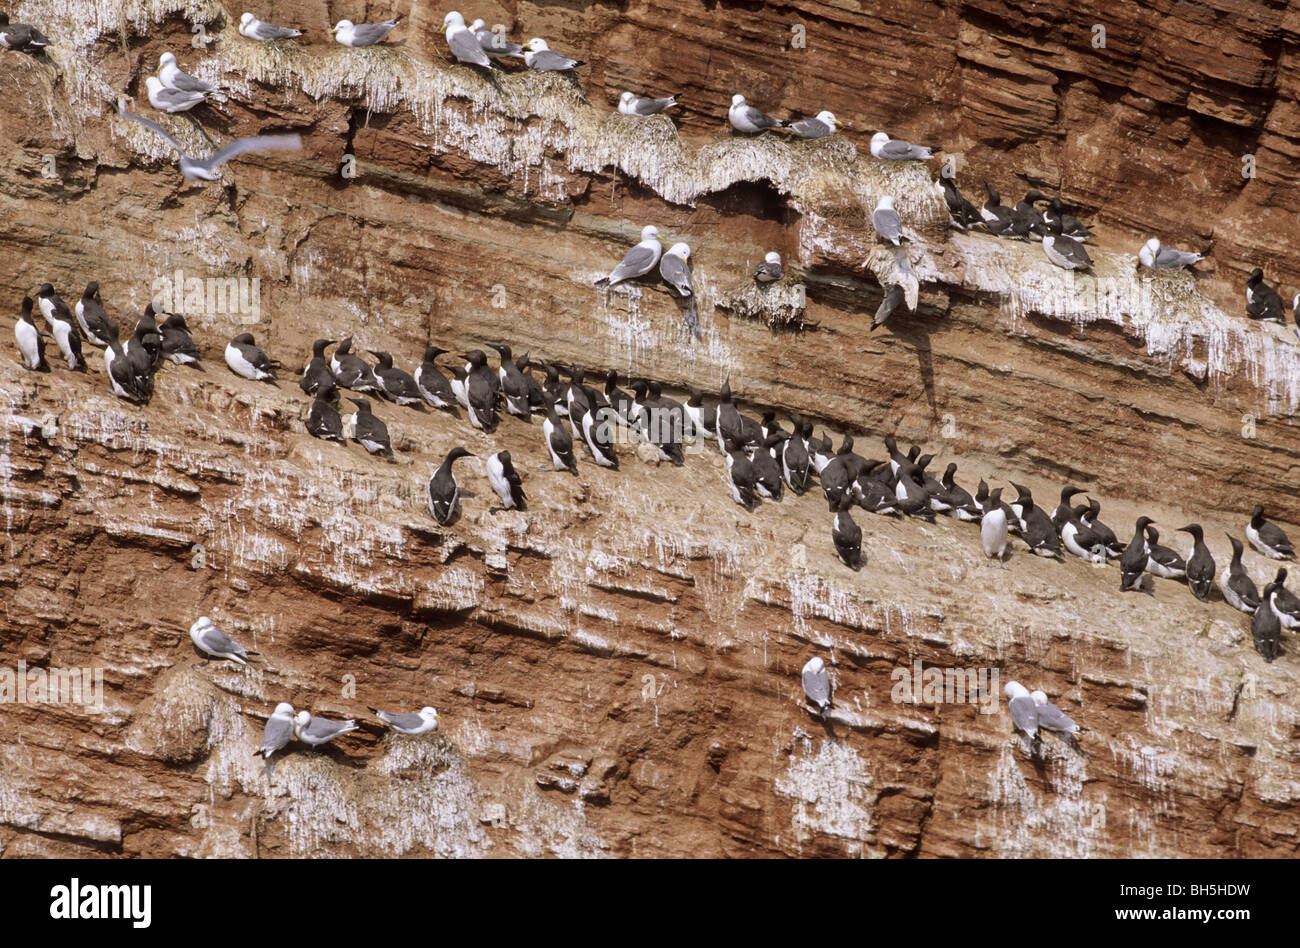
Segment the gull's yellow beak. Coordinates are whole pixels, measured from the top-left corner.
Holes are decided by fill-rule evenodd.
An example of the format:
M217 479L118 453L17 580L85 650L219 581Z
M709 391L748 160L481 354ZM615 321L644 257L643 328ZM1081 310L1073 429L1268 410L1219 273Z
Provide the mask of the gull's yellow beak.
M447 24L442 24L444 25L439 26L439 31L441 32L445 32L447 28Z
M335 35L337 32L337 27L331 27L329 31L330 35Z
M837 119L834 123L837 127L844 127L846 128L851 127L848 123Z

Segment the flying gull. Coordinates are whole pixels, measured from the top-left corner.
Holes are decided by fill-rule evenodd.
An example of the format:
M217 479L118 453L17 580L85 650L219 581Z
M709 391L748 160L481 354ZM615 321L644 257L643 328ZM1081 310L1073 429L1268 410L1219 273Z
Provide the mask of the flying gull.
M261 745L254 753L268 759L277 751L286 746L295 736L294 710L291 704L282 701L276 707L274 711L268 718L265 726Z
M738 131L747 134L755 134L771 128L788 128L788 123L770 116L751 106L747 105L744 95L736 94L733 98L728 114L728 118L733 128Z
M635 96L632 92L626 91L621 94L618 109L621 114L636 116L647 116L660 113L669 108L677 105L676 94L665 98L643 98Z
M401 16L380 23L355 25L348 19L341 19L330 31L338 43L350 47L366 47L380 43L400 22Z
M1203 259L1203 255L1198 253L1181 251L1171 248L1163 247L1158 239L1153 237L1147 241L1138 253L1139 266L1157 269L1177 269L1192 265Z
M312 716L304 709L298 712L294 719L293 732L297 739L315 747L322 745L356 729L356 721L352 719L340 722Z
M270 42L302 36L302 30L281 27L260 20L252 13L246 12L241 15L238 29L240 34L247 38L262 42Z
M546 40L539 38L531 38L527 45L527 50L524 55L525 61L528 67L536 71L568 71L584 65L583 61L575 60L550 50Z
M426 706L416 713L387 712L373 708L368 709L396 732L407 735L416 735L438 730L439 721L437 712L435 708Z
M298 134L260 136L238 139L226 145L207 158L199 159L187 155L179 142L159 125L122 108L120 114L161 135L180 154L180 171L187 180L216 181L219 177L219 170L222 165L243 154L274 149L287 150L298 150L302 148L301 138ZM157 81L155 77L150 77L152 81Z
M812 118L806 118L789 124L789 128L798 136L805 139L813 139L831 136L839 126L844 125L829 110L823 110Z
M258 654L251 652L228 637L217 628L209 617L203 616L194 622L188 631L195 646L211 657L227 659L246 666L248 656Z
M640 243L629 250L620 263L608 276L597 281L597 284L615 285L622 281L642 276L650 272L659 262L663 249L659 239L659 232L654 225L646 225L642 230Z
M881 131L873 134L870 145L871 154L878 159L887 160L904 160L908 159L925 160L932 157L932 148L928 146L919 146L900 140L892 140L885 132Z

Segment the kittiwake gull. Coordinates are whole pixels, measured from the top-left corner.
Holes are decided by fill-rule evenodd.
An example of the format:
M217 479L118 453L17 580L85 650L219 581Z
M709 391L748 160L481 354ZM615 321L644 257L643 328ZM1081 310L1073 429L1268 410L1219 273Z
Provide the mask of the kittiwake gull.
M416 735L438 730L439 720L436 708L427 706L415 713L388 712L369 707L371 712L397 732L406 735Z
M802 683L807 704L819 714L823 714L832 707L832 692L830 678L821 657L813 657L802 668Z
M1041 690L1031 691L1031 697L1036 708L1038 726L1045 730L1050 730L1070 734L1077 734L1080 730L1079 726L1068 716L1057 707L1049 702L1047 695Z
M156 76L148 76L145 81L149 102L157 110L171 114L190 110L196 105L206 101L207 94L169 88Z
M1158 239L1153 237L1146 242L1138 253L1138 259L1140 266L1157 269L1177 269L1192 265L1203 259L1203 255L1198 253L1181 251L1171 248L1163 247Z
M894 207L894 200L889 194L880 198L872 216L873 227L878 235L883 239L891 242L896 246L900 245L902 238L901 220Z
M487 29L485 21L478 17L470 24L469 29L475 36L484 52L493 59L510 57L524 59L524 51L521 45L509 41L500 33Z
M180 92L210 96L219 93L219 88L215 85L199 79L181 70L173 53L165 52L160 56L159 64L158 77L166 88Z
M378 44L400 23L401 15L392 19L378 23L357 25L346 19L341 19L330 31L338 43L350 47L365 47Z
M295 736L295 727L294 710L291 704L281 701L268 718L265 726L261 745L254 753L268 759L277 751L286 746Z
M479 39L465 24L462 14L453 10L445 15L441 31L445 32L449 50L458 62L491 69L491 59L483 47Z
M298 711L294 719L293 733L297 739L314 747L322 745L356 729L356 721L352 719L340 722L312 716L307 710Z
M271 42L301 36L303 31L295 29L280 27L267 22L261 21L253 14L249 12L244 12L241 17L238 29L240 34L247 38L262 42Z
M238 139L224 146L207 158L194 158L185 153L180 143L159 125L122 108L119 114L144 126L165 138L180 156L180 171L187 180L215 181L219 179L221 166L245 153L272 150L298 150L302 148L301 138L298 134L260 136Z
M871 154L878 159L887 160L904 160L908 159L923 160L931 158L933 149L928 146L919 146L900 140L893 140L882 130L873 135L870 144Z
M729 121L734 129L745 134L756 134L768 129L788 127L788 123L768 115L753 107L746 104L744 95L736 94L733 98L728 114Z
M649 273L659 262L663 249L659 239L659 232L654 225L646 225L641 232L641 241L627 252L620 264L606 277L596 282L613 286L625 280L636 278Z
M783 275L783 270L780 253L773 251L766 254L764 260L756 266L753 272L754 279L761 284L765 284L779 281Z
M248 655L257 655L232 640L219 630L208 616L203 616L194 622L189 630L190 637L197 648L211 657L227 659L246 666Z
M678 242L673 245L662 256L660 263L660 274L666 284L683 298L692 296L691 273L689 262L690 248L685 242Z
M800 138L809 139L816 139L832 135L838 127L845 124L836 119L832 112L824 109L814 117L803 119L790 123L788 127Z
M1004 693L1008 699L1008 707L1015 727L1029 737L1031 741L1037 743L1040 720L1039 708L1030 692L1018 682L1010 681L1004 688Z
M618 109L621 114L636 116L647 116L660 113L669 108L677 105L677 95L661 98L643 98L635 96L632 92L626 91L621 94Z
M528 67L536 71L569 71L585 65L584 61L575 60L550 50L548 44L544 39L535 37L529 40L524 57Z

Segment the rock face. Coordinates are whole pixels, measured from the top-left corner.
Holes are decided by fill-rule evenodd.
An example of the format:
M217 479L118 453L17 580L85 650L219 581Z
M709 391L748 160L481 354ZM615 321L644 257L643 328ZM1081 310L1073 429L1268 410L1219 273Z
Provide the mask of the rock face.
M309 438L296 376L318 336L389 351L410 370L431 341L457 352L504 338L520 353L716 391L726 376L748 408L800 412L874 456L885 433L958 463L961 482L1025 483L1050 510L1064 482L1089 489L1124 542L1143 512L1185 553L1181 524L1200 521L1220 567L1257 501L1294 535L1300 530L1300 359L1291 329L1246 324L1239 287L1254 264L1293 287L1300 262L1276 249L1295 239L1295 12L1263 3L1039 7L902 4L885 17L831 5L632 4L475 11L583 60L588 103L561 77L511 73L492 81L441 61L440 10L419 8L382 49L328 47L325 4L277 2L260 15L310 30L316 45L254 46L213 2L47 2L13 11L56 39L49 61L0 56L7 97L0 119L0 290L11 305L48 279L71 304L91 278L127 332L150 298L173 285L208 362L204 372L168 365L146 408L114 399L95 350L88 375L31 373L0 359L0 474L6 533L0 569L0 669L98 669L103 707L27 701L0 714L0 850L6 855L916 855L1296 855L1297 648L1290 632L1271 665L1252 650L1248 617L1161 580L1150 595L1118 595L1118 571L1015 554L1005 571L985 561L973 526L854 515L864 531L862 572L838 564L820 490L746 513L729 499L722 456L701 448L675 469L624 445L620 472L548 473L539 427L508 418L489 437L447 414L378 405L393 436L393 461ZM1063 276L1037 247L948 232L931 165L877 163L865 143L875 127L958 154L957 179L972 198L986 176L1005 192L1048 184L1098 224L1094 274ZM157 138L112 114L116 94L143 95L143 79L166 49L230 97L166 122L190 148L262 131L299 131L305 151L245 158L226 168L225 185L187 186ZM1029 758L1001 702L896 701L898 680L936 669L979 669L1044 690L1086 729L1074 746L1047 737L1041 761ZM692 308L650 289L593 287L648 222L691 245L697 295ZM856 127L822 141L733 140L718 126L733 91L771 113L833 111ZM279 701L363 726L326 749L255 758L265 718ZM455 444L477 455L460 463L465 516L442 529L425 512L427 478ZM1214 251L1202 274L1136 275L1132 254L1150 232L1178 245ZM220 359L226 340L244 330L285 366L279 388L235 378ZM199 658L186 630L202 614L261 655L247 668ZM507 447L524 476L529 509L495 513L482 459ZM891 192L911 237L909 271L872 244L868 211ZM684 95L679 124L609 114L621 89ZM389 736L365 707L414 710L428 703L443 717L435 736ZM830 667L836 707L821 721L805 710L798 671L815 654ZM774 248L793 272L764 309L747 274ZM890 283L912 302L873 335L869 323ZM1245 565L1262 587L1276 565L1248 552Z

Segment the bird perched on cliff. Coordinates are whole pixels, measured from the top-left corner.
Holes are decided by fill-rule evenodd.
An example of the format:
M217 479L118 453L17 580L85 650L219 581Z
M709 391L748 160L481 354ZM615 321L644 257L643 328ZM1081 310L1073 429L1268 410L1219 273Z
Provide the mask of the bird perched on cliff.
M485 21L477 17L469 26L470 32L474 34L484 52L492 59L511 58L524 59L524 51L521 45L508 41L503 34L487 28Z
M319 717L315 717L305 710L298 712L294 719L294 736L300 741L314 747L318 747L356 729L357 725L356 720L335 721Z
M1284 532L1276 525L1263 519L1263 505L1256 505L1245 529L1245 534L1252 547L1269 559L1288 560L1295 558L1294 548Z
M753 271L753 278L760 284L769 284L780 280L784 274L780 253L772 251L766 254L763 262L759 263Z
M226 363L234 373L246 379L257 381L265 381L275 384L277 376L274 362L261 350L256 346L252 333L241 333L233 338L228 344L224 354Z
M510 345L489 343L488 346L498 352L500 359L497 375L500 390L505 402L507 412L526 421L531 421L530 391L527 378L514 361Z
M455 410L456 399L450 383L436 363L436 357L449 351L432 345L426 348L423 360L413 376L421 395L429 405L436 408Z
M407 406L424 404L424 399L413 377L408 373L395 367L390 353L378 350L368 350L377 360L378 364L372 369L384 395L399 405Z
M833 523L832 540L837 553L844 564L854 571L860 570L862 565L861 542L862 538L862 530L852 519L850 511L854 504L853 496L846 492L840 499Z
M576 459L573 449L573 439L560 420L554 404L547 404L547 413L542 426L543 435L550 457L553 471L567 470L576 476L578 472Z
M1004 693L1008 700L1008 708L1015 728L1025 734L1030 740L1031 752L1036 756L1040 745L1039 728L1039 707L1028 690L1017 681L1010 681L1004 688Z
M661 113L667 109L678 105L677 94L662 98L644 98L635 96L631 91L625 91L620 95L618 110L621 114L642 117Z
M258 653L247 649L232 640L217 628L209 617L203 616L194 622L188 632L195 646L201 651L211 657L230 660L242 665L248 665L247 658Z
M1011 209L1001 204L999 192L985 181L985 187L988 197L981 209L980 214L987 230L996 236L1017 237L1026 237L1027 233L1017 233L1018 229Z
M1060 536L1064 550L1086 562L1095 565L1105 564L1106 552L1104 545L1096 533L1084 525L1079 514L1074 509L1068 509L1060 526Z
M802 671L802 684L807 704L819 717L832 708L832 688L828 673L822 658L815 656L804 665Z
M318 439L347 443L341 416L335 404L325 398L318 395L313 400L306 423L307 432Z
M1037 725L1040 729L1052 731L1070 735L1077 735L1080 731L1080 727L1067 715L1059 708L1050 702L1044 691L1035 690L1029 694L1036 707Z
M80 300L76 304L74 310L79 326L87 341L101 348L107 347L110 339L118 339L120 328L107 314L102 305L99 283L91 281L87 285Z
M835 130L843 124L829 110L823 110L814 117L806 118L790 123L787 127L797 136L804 139L814 139L826 137L834 134Z
M1062 233L1060 221L1057 220L1048 225L1048 231L1042 238L1043 251L1049 260L1057 266L1067 270L1075 271L1091 269L1093 262L1085 248L1083 243Z
M24 367L31 371L50 372L50 368L44 353L44 338L51 338L36 326L33 319L33 299L25 296L22 301L20 316L15 325L15 337Z
M375 716L385 723L393 730L404 735L417 735L437 731L439 724L439 718L435 708L427 706L415 713L387 712L372 708L368 708Z
M663 252L657 227L647 224L641 231L641 241L628 251L620 262L609 275L596 281L596 285L604 285L613 286L626 280L638 278L651 272L659 262Z
M478 36L466 26L462 14L454 10L445 14L443 26L439 29L445 33L449 50L458 62L490 69L493 61L483 46Z
M1036 206L1040 202L1048 200L1047 196L1035 189L1030 189L1022 200L1014 205L1010 210L1013 220L1012 236L1019 238L1040 240L1050 232L1042 211Z
M245 153L273 150L301 150L301 137L295 134L259 136L238 139L222 147L207 158L199 159L186 154L181 144L158 124L127 111L124 107L119 109L121 115L140 124L163 137L180 156L179 166L184 179L192 181L215 181L219 179L221 166Z
M125 354L140 388L152 394L153 386L153 378L162 361L161 345L162 339L154 318L155 310L150 302L136 325L133 333L128 339L124 347Z
M922 146L909 143L905 141L892 139L884 131L879 131L872 135L870 143L871 154L878 159L894 161L899 160L926 160L932 157L933 148L929 146Z
M1284 321L1284 310L1280 294L1263 282L1263 271L1258 267L1251 272L1246 285L1245 293L1247 304L1247 314L1251 319Z
M463 447L458 446L452 449L431 477L428 486L428 511L441 526L450 526L460 516L460 493L453 469L454 463L457 459L475 456Z
M106 372L113 392L117 397L136 403L145 403L150 400L152 393L152 383L147 379L138 378L131 361L115 337L104 350Z
M268 759L277 751L288 745L295 735L294 709L290 703L280 702L269 717L265 726L261 745L254 753Z
M573 70L586 64L584 61L576 60L550 50L546 40L535 37L528 41L524 57L527 66L532 70L542 72L549 71L564 72Z
M199 79L181 70L173 53L165 52L160 56L158 73L158 77L164 87L178 92L216 98L220 98L220 90L216 85Z
M1005 558L1008 546L1008 520L1005 509L1001 502L1002 487L989 493L983 504L983 514L981 518L981 541L983 550L986 556L992 559L996 559L1001 563Z
M1138 267L1145 267L1153 269L1177 269L1193 265L1204 258L1202 254L1182 251L1162 246L1160 240L1153 237L1146 242L1138 253Z
M1287 578L1288 572L1285 568L1279 568L1273 584L1275 588L1273 595L1268 600L1281 625L1290 630L1300 629L1300 598L1286 589L1284 585Z
M1252 615L1261 602L1258 589L1242 564L1243 544L1235 537L1227 535L1233 552L1229 568L1220 575L1218 584L1225 601L1236 610Z
M47 322L52 336L69 368L75 371L86 371L86 366L82 354L80 333L71 311L54 290L51 284L47 283L41 286L37 293L36 302Z
M201 354L193 340L184 317L179 314L169 314L159 328L161 357L176 364L199 366L201 362Z
M967 231L971 227L981 222L982 218L979 210L959 192L952 180L942 173L935 181L935 188L943 197L949 212L950 226L962 231Z
M382 395L382 388L372 368L359 357L351 352L352 337L348 336L340 342L330 359L330 368L338 385L344 388L361 393L371 392Z
M739 442L731 438L726 438L724 445L730 490L734 500L748 511L752 511L758 503L756 492L756 483L752 465Z
M323 339L315 339L312 345L312 357L309 361L298 384L301 390L310 397L319 397L328 401L334 398L337 391L337 381L324 354L326 348L334 344L333 340Z
M277 26L260 20L252 13L246 12L241 15L238 29L239 33L244 37L261 42L272 42L301 36L304 31Z
M894 199L888 195L884 195L879 200L871 218L873 227L879 237L898 246L903 238L901 224L901 220L894 207Z
M1208 603L1216 572L1214 560L1208 546L1204 543L1202 526L1195 524L1190 524L1177 530L1191 535L1193 539L1193 549L1185 564L1185 575L1190 590L1197 599Z
M148 76L145 80L148 100L153 107L159 111L172 114L188 111L208 99L206 94L169 88L156 76Z
M500 384L498 376L487 366L485 353L480 350L475 350L464 355L468 360L465 368L453 367L454 378L451 385L458 398L466 409L472 425L486 432L494 431L498 423L496 407Z
M678 242L673 245L662 256L659 264L661 277L666 285L676 292L679 297L686 298L692 296L691 271L689 263L690 249L686 243Z
M1063 235L1078 241L1084 242L1094 236L1090 229L1076 218L1064 211L1063 204L1059 197L1053 197L1049 199L1040 195L1039 199L1047 201L1048 207L1041 212L1042 223L1049 229L1059 226Z
M1159 533L1154 525L1147 525L1147 544L1148 556L1147 571L1156 576L1169 579L1184 579L1186 572L1186 563L1176 551L1159 544Z
M771 129L788 128L788 122L777 119L747 104L744 95L737 94L732 97L727 119L735 130L745 134L756 134Z
M486 470L489 481L494 491L501 500L502 510L517 509L522 510L526 509L526 497L520 476L513 465L509 451L499 451L489 456L486 462Z
M372 413L369 401L365 399L349 398L358 407L354 419L353 439L362 445L371 454L392 455L391 439L386 425Z
M1280 653L1280 638L1281 626L1278 616L1271 607L1272 598L1277 589L1277 582L1268 583L1263 591L1261 602L1254 612L1251 629L1253 641L1257 652L1270 664Z
M347 19L340 19L330 31L338 43L350 47L365 47L379 44L400 22L403 17L399 16L379 23L357 25Z
M1017 490L1017 499L1010 505L1014 514L1019 520L1021 536L1036 555L1052 558L1061 558L1062 552L1059 535L1049 515L1040 507L1034 503L1030 489L1011 482L1011 486Z
M1142 589L1142 576L1146 572L1149 561L1149 548L1146 531L1147 527L1151 522L1151 518L1143 516L1137 519L1133 537L1120 558L1121 578L1120 591L1137 591Z
M26 24L18 23L11 23L7 13L0 13L0 45L7 49L37 54L43 52L50 43L49 39L36 28Z

